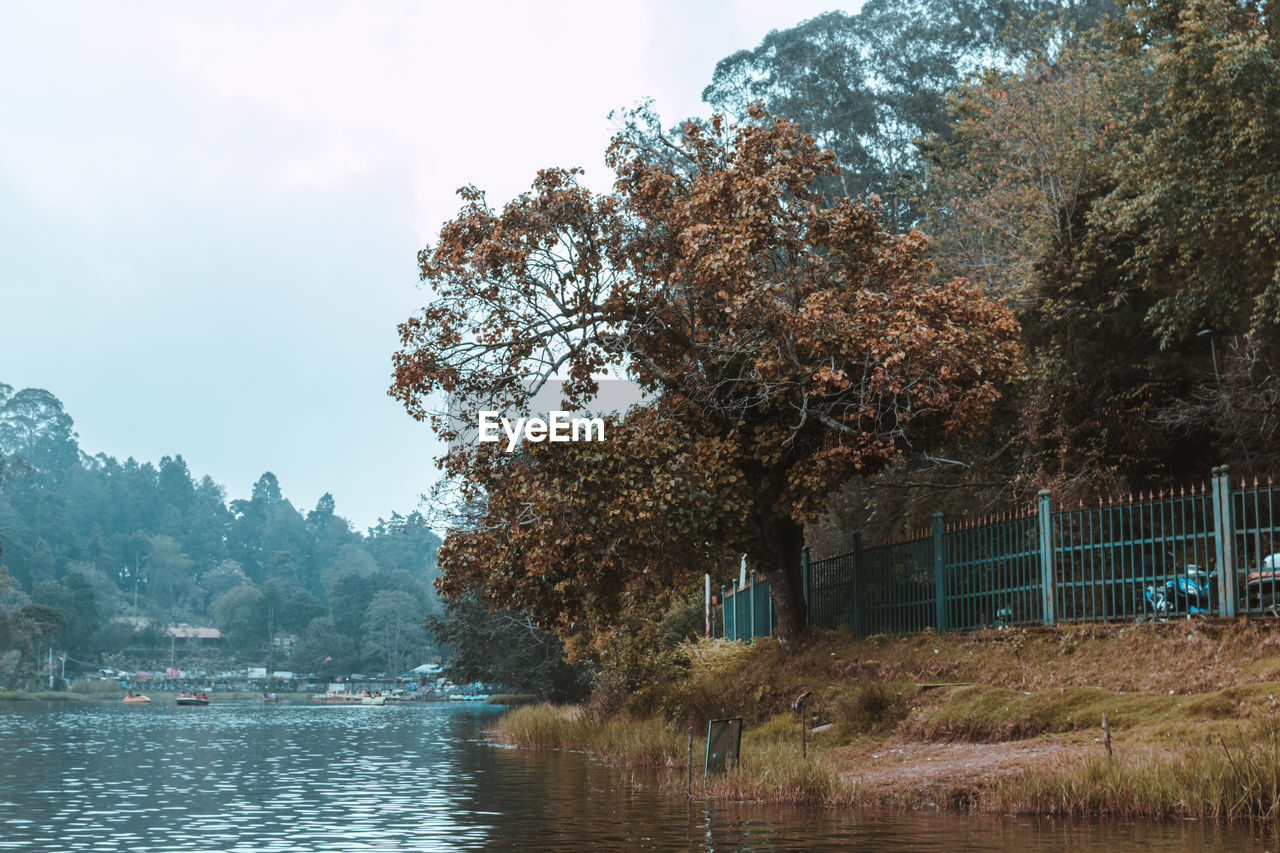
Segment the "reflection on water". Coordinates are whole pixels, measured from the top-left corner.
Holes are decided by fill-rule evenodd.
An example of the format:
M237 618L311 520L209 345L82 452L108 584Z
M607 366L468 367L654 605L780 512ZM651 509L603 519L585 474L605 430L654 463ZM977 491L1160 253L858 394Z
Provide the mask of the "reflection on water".
M382 707L217 702L206 708L179 708L159 702L143 708L115 704L0 703L0 851L346 851L527 850L926 850L1109 851L1140 846L1145 850L1231 850L1275 848L1275 836L1269 832L1188 824L1125 824L779 808L745 804L714 804L657 795L652 775L596 765L576 754L530 753L487 745L481 731L496 709L431 702Z

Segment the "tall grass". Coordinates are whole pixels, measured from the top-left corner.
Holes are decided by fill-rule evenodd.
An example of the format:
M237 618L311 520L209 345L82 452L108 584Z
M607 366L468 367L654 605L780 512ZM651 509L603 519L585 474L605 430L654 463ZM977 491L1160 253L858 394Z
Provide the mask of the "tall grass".
M726 772L695 780L696 789L711 798L738 801L764 801L780 803L812 805L843 805L860 803L855 787L841 776L833 763L824 756L812 752L804 759L799 751L798 725L795 738L781 739L758 734L750 737L744 732L741 763ZM695 776L701 776L699 769L695 767Z
M538 702L538 697L533 694L492 694L485 699L485 704L500 705L511 707L533 704Z
M539 749L561 749L586 751L606 762L636 766L684 766L687 749L687 737L656 719L624 720L602 720L582 713L580 709L540 703L515 708L500 718L494 731L499 740L517 746Z
M694 731L693 766L693 794L717 799L832 805L859 802L854 786L842 778L834 764L820 755L801 756L799 724L794 715L780 715L758 726L745 727L739 764L727 771L704 777L705 731ZM688 779L688 730L681 731L655 719L599 720L572 708L543 704L513 709L499 720L493 734L503 742L527 748L582 750L607 763L668 768L658 784L668 793L683 793Z
M1075 767L1057 771L1027 771L999 782L980 796L980 808L999 812L1071 816L1100 815L1134 818L1177 818L1227 821L1247 819L1275 820L1280 817L1280 736L1274 728L1265 728L1203 746L1193 746L1175 755L1147 747L1132 755L1096 756Z
M1211 820L1280 819L1280 727L1271 724L1173 754L1154 747L1134 746L1110 759L1098 755L1068 768L1032 768L946 800L951 807L1006 813L1070 816L1108 816L1151 819L1187 818ZM815 805L882 805L893 799L887 791L858 786L842 775L828 753L811 751L806 759L801 757L799 724L794 715L779 715L761 724L744 728L740 762L726 772L703 777L704 732L694 732L692 793L713 799ZM687 782L688 735L656 719L600 720L573 708L541 704L515 708L500 719L494 732L499 740L524 748L582 750L607 763L668 769L658 784L668 793L683 793Z

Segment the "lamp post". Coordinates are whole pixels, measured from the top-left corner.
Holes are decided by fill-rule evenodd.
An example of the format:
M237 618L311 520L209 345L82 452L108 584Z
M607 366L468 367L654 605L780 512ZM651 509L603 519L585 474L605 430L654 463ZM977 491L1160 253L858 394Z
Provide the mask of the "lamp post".
M1221 383L1216 354L1216 348L1214 332L1210 329L1201 329L1196 336L1198 338L1208 336L1210 341L1211 349L1211 356L1214 372L1216 385L1221 391Z

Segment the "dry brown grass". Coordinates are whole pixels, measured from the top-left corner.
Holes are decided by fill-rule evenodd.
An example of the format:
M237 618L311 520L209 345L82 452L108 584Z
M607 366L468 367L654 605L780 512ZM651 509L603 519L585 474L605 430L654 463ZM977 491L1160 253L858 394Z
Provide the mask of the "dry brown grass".
M748 645L715 641L686 644L681 650L686 663L615 718L601 719L562 709L519 709L503 719L503 739L532 747L585 749L608 761L671 768L664 786L683 791L688 725L695 728L695 791L713 797L804 803L933 805L1033 813L1200 817L1218 819L1272 816L1277 810L1271 797L1280 790L1280 754L1272 722L1280 712L1280 621L1239 619L1228 622L1191 621L997 630L858 639L837 633L818 633L788 651L769 638ZM699 775L707 719L745 717L742 766L701 786ZM799 758L799 722L791 704L804 691L813 694L806 708L812 722L834 724L809 740L809 760ZM1105 711L1115 738L1116 758L1101 764L1100 724ZM900 748L895 762L884 754L894 745Z
M1276 820L1280 815L1280 743L1274 725L1253 725L1215 743L1172 750L1143 746L1110 758L1096 754L1081 764L1060 768L1040 768L1001 780L977 797L977 806L983 810L1004 813L1080 816L1100 815L1146 819L1172 818L1221 821Z

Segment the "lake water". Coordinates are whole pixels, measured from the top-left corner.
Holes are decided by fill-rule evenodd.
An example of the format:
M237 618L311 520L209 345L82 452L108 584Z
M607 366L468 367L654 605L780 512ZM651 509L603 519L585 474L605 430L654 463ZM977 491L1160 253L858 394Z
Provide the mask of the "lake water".
M159 700L144 708L112 703L0 703L0 851L322 851L329 852L478 850L683 850L716 851L845 850L1099 851L1276 850L1275 830L1207 826L1195 823L1156 824L1098 823L938 814L780 808L750 804L714 804L657 794L652 775L601 766L577 754L537 753L490 746L482 735L497 709L453 703L411 703L381 707L216 701L207 708L182 708Z

